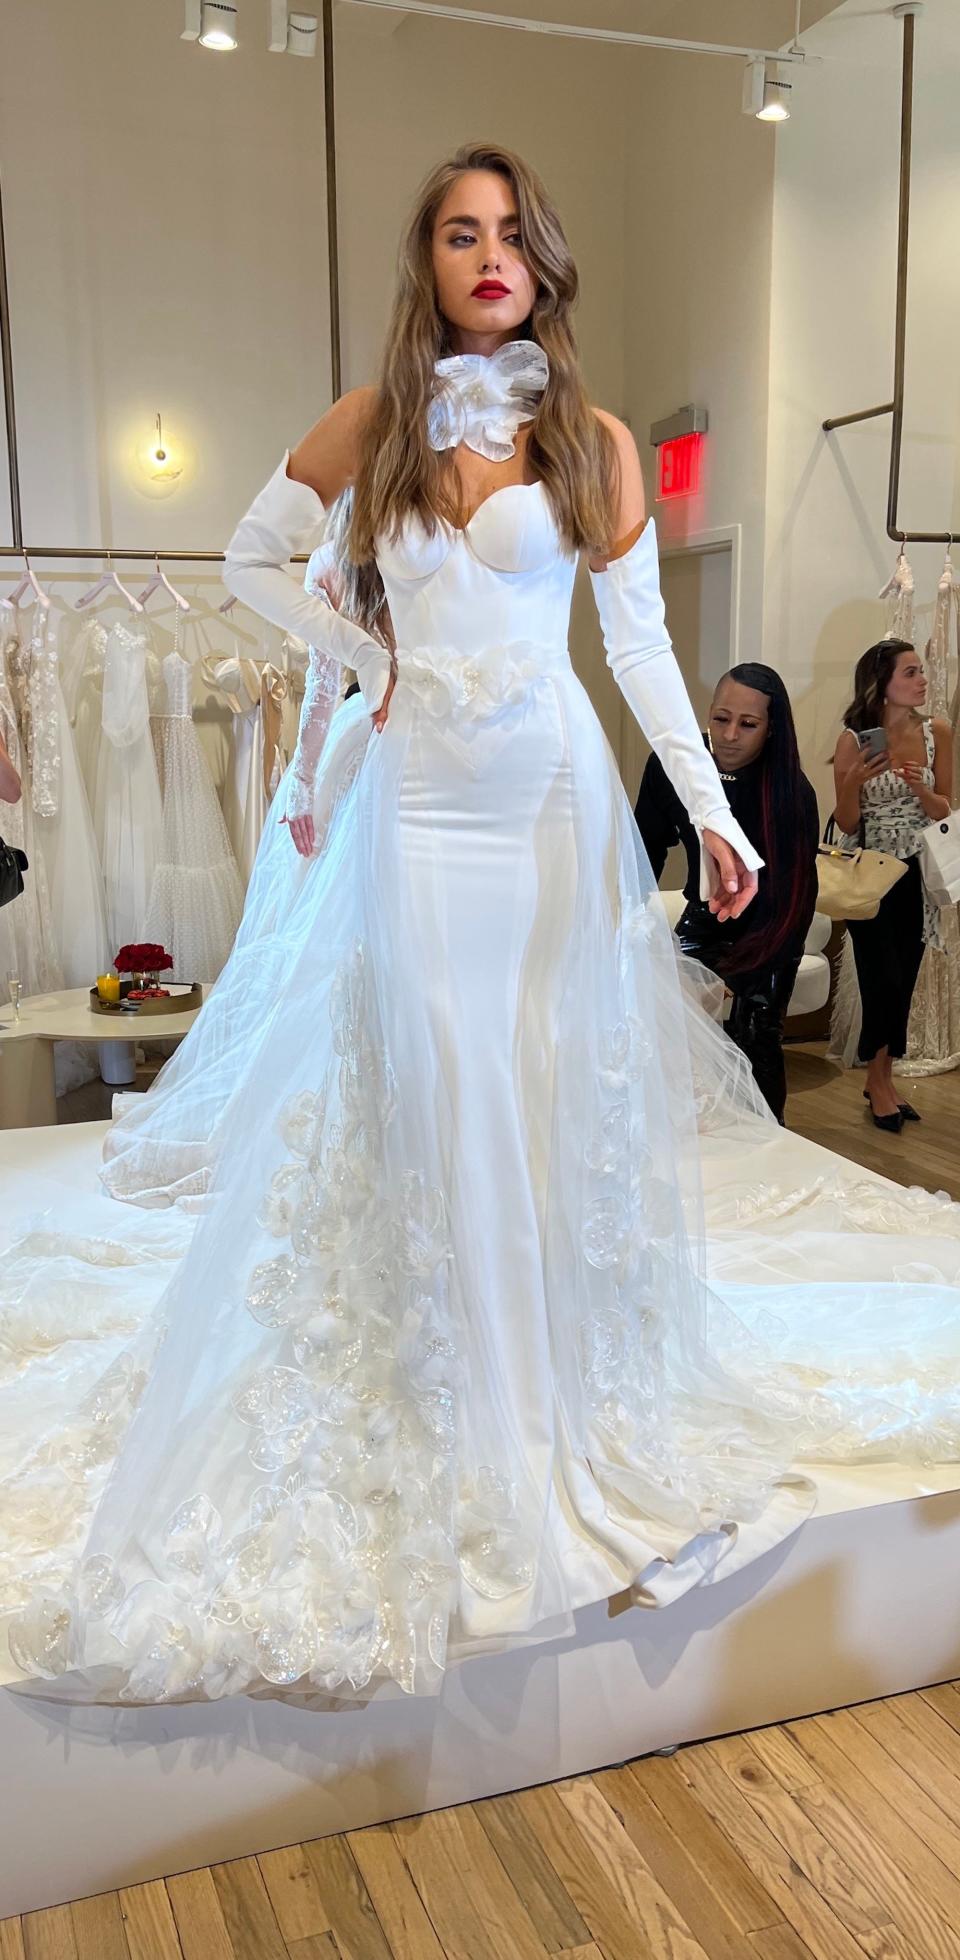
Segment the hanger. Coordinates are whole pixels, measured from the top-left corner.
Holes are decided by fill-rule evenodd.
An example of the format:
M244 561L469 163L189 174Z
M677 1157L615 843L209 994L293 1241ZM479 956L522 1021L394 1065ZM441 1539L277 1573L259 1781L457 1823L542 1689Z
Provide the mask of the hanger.
M155 557L155 572L139 596L138 601L142 608L155 591L162 589L172 601L179 612L187 613L191 610L190 603L172 584L166 575L160 568L158 553Z
M10 593L5 595L3 603L13 608L19 607L29 592L37 602L47 608L51 601L40 585L31 567L28 554L24 553L25 572Z
M91 589L77 599L76 610L85 610L108 588L116 591L126 602L131 610L136 613L143 613L145 609L143 605L121 582L112 563L110 551L105 549L108 570Z
M235 594L230 594L224 603L222 603L218 609L219 614L224 615L228 615L233 609L237 603L237 598Z

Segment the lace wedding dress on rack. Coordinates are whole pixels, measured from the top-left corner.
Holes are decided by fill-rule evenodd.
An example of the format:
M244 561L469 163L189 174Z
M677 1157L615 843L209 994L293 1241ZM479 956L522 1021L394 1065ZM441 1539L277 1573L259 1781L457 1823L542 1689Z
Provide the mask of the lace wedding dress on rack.
M40 812L54 810L59 793L59 773L49 711L45 709L49 660L48 607L37 601L25 630L23 613L6 605L0 606L0 731L23 786L19 803L3 806L0 829L6 842L25 851L29 862L22 893L0 912L0 997L6 998L8 974L18 975L25 996L62 989L63 981L45 861L39 839Z
M791 1140L767 1114L740 1055L704 1010L699 972L679 961L610 751L570 661L567 637L575 569L542 482L499 488L460 530L410 521L376 546L397 643L397 683L383 733L370 732L391 663L382 649L281 569L321 535L323 507L281 469L238 529L226 571L233 590L315 644L299 745L282 794L291 815L314 814L317 850L297 860L274 801L234 954L181 1053L181 1111L199 1080L210 1133L196 1136L201 1215L113 1208L106 1233L100 1196L21 1237L4 1255L7 1371L0 1377L0 1595L12 1670L22 1692L117 1702L266 1694L316 1702L437 1691L450 1661L572 1632L576 1608L624 1592L652 1607L739 1568L797 1528L815 1501L806 1463L960 1454L960 1207L882 1186L813 1151L829 1170L797 1188ZM652 525L592 583L614 674L705 825L737 838L666 640ZM450 382L462 440L512 437L522 417L497 360ZM720 1159L722 1192L704 1233L700 1150ZM334 711L343 660L366 691ZM219 1116L201 1078L220 1044ZM230 1007L248 1016L249 1046L234 1048Z
M44 856L63 985L69 987L90 986L117 949L109 944L103 878L96 837L60 669L56 623L48 616L46 658L43 665L45 743L50 753L46 807L37 817L37 828Z
M906 1054L902 1072L919 1076L950 1071L960 1066L960 926L957 907L947 908L939 913L941 948L926 948L911 1008ZM955 759L958 751L958 702L960 698L960 591L948 550L935 601L932 630L926 646L926 664L928 683L927 713L951 721ZM955 625L957 652L955 686L950 683L951 626ZM956 759L951 790L956 791Z
M144 939L147 909L162 838L162 803L150 727L150 704L148 674L149 642L145 629L117 622L110 629L103 651L102 719L97 757L94 823L104 880L111 959L123 944Z
M243 910L243 888L209 767L193 719L194 668L175 645L161 663L163 710L154 716L153 727L162 798L161 834L145 917L145 938L162 944L173 958L172 978L182 981L214 982L229 956Z

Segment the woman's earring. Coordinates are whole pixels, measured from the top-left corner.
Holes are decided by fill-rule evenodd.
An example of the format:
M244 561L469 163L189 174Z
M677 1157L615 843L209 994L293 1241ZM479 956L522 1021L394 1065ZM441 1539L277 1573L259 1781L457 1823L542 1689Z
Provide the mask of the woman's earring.
M711 756L714 754L712 738L712 732L708 721L707 729L706 733L707 737L708 746Z

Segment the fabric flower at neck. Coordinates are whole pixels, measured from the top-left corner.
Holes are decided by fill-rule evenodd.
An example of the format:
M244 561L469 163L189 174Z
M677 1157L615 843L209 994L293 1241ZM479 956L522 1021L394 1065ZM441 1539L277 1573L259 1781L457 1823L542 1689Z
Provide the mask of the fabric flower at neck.
M433 449L443 450L463 444L493 462L505 461L515 453L515 435L520 424L534 417L549 376L548 358L537 344L528 340L507 341L491 357L474 354L450 356L436 362L437 390L428 412L428 438Z

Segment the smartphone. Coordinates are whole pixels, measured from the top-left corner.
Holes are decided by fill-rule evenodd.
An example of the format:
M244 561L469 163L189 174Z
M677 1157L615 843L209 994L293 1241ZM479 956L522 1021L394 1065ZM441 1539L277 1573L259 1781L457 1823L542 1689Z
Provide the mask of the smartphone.
M872 727L858 732L857 738L859 746L862 751L869 751L874 758L886 753L888 746L888 741L886 730L882 727Z

